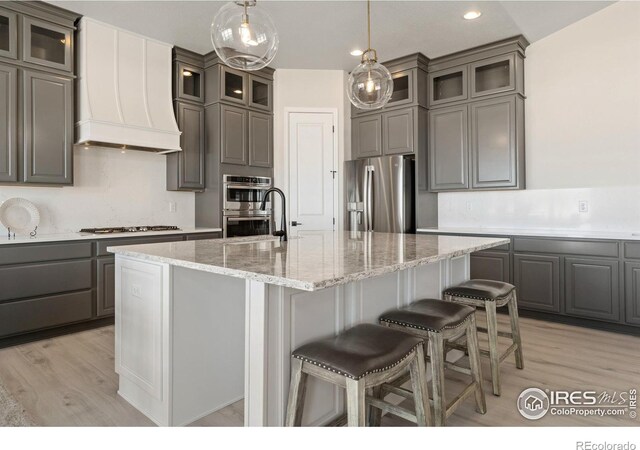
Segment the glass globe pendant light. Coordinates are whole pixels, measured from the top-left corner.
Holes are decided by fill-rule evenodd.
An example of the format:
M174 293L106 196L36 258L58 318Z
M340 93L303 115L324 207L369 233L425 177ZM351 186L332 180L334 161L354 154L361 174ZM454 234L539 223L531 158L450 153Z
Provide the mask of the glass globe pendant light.
M270 63L277 53L279 42L278 34L270 16L260 8L256 8L256 0L233 1L222 7L214 17L211 27L211 37L214 49L221 60L230 67L242 70L251 71L262 69Z
M377 62L377 54L376 50L371 48L371 33L370 0L368 0L367 5L368 35L368 47L363 53L361 59L361 63L353 70L349 76L347 84L347 93L352 104L359 109L370 110L382 108L389 100L393 92L393 79L388 69Z

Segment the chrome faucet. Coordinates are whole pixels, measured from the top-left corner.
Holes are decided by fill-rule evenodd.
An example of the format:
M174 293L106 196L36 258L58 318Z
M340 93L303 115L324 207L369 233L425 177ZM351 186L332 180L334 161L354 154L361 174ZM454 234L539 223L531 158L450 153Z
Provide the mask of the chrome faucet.
M266 208L266 204L268 197L270 193L275 192L279 194L282 200L281 230L272 232L274 236L279 236L281 241L287 241L287 233L286 210L286 200L285 195L281 189L273 187L268 189L264 194L260 207L260 209L264 211Z

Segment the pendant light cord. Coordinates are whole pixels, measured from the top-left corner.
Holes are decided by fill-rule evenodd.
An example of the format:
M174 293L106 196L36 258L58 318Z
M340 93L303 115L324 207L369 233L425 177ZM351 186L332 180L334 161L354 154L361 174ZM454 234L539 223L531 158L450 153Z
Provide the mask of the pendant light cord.
M368 26L368 50L372 49L371 48L371 11L370 13L371 7L370 9L371 4L371 0L367 0L367 6Z

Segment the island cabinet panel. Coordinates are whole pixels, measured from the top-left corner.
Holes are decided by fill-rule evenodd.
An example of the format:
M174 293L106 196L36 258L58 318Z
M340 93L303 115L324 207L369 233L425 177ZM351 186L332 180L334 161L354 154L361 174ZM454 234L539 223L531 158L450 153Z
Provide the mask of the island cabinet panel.
M511 283L510 256L508 252L500 252L482 251L471 254L470 267L471 279L487 279Z
M561 291L560 286L560 257L552 256L529 255L516 253L514 256L514 284L518 290L517 294L519 307L526 309L553 312L560 312L561 309L560 298Z
M352 120L352 159L364 158L382 156L382 115L369 116L359 117Z
M468 140L468 109L466 105L462 105L429 111L429 143L428 148L430 189L433 191L446 190L465 189L469 187L469 163Z
M0 142L0 182L18 182L17 165L17 100L17 69L8 65L0 64L0 136L2 140Z
M106 257L104 258L99 258L96 262L97 275L96 279L97 283L97 304L96 313L98 317L113 315L115 311L115 262L113 257Z
M626 322L630 324L640 325L640 262L625 262L625 293L626 315Z
M73 149L73 79L27 70L23 70L24 96L23 102L24 108L24 182L29 183L52 184L72 184L73 169L72 165Z
M247 130L248 122L248 110L236 107L221 105L221 125L220 129L221 137L221 163L246 165L248 162L248 147L247 138L248 134Z
M568 315L613 321L620 321L619 274L618 270L619 262L611 260L578 258L565 258L565 310Z
M413 153L415 140L414 133L415 126L414 125L414 108L410 108L388 112L382 114L383 128L382 134L383 140L383 154L388 155Z

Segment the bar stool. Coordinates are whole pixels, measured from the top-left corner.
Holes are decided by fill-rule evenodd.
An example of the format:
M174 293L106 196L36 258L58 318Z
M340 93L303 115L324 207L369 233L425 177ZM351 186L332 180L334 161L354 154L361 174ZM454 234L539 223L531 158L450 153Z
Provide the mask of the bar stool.
M373 324L361 324L345 331L336 336L304 345L292 352L291 367L291 381L285 426L301 426L307 378L310 375L346 389L347 397L347 426L365 426L367 404L376 408L380 408L414 422L419 426L429 426L431 422L425 373L423 342L410 334ZM384 383L390 382L404 374L409 369L414 394L415 414L408 410L366 395L367 391Z
M486 414L486 405L482 382L479 349L478 345L474 309L473 307L432 299L423 299L415 302L405 308L390 311L380 316L380 323L389 327L404 330L428 342L432 376L434 415L435 426L444 426L447 417L451 415L464 400L471 395L475 394L476 410L482 414ZM463 336L467 336L470 370L445 361L445 341L457 339ZM445 367L471 376L472 380L458 396L447 404L445 396L444 373ZM382 396L386 391L406 397L407 391L394 384L384 385L382 389Z
M481 350L481 354L490 358L491 374L494 395L501 396L500 370L500 363L506 359L511 352L515 352L515 362L518 369L524 369L524 363L518 315L516 290L515 286L508 283L493 280L473 279L443 291L444 300L486 309L487 328L479 327L478 331L488 333L489 351ZM511 329L510 333L498 330L497 315L497 308L507 305L510 318ZM510 338L513 342L504 353L500 354L498 348L498 336ZM451 348L461 348L458 344L452 343Z

